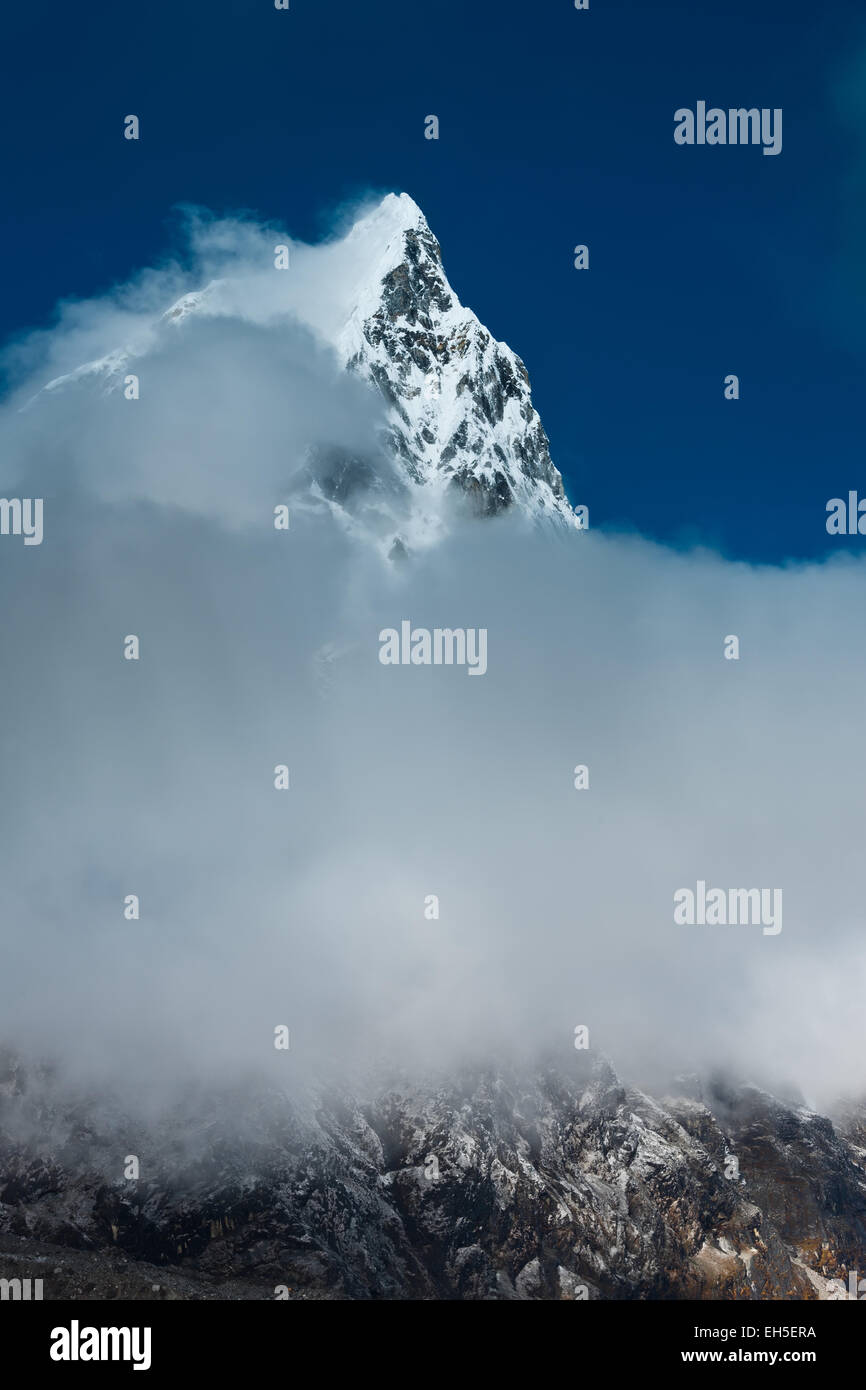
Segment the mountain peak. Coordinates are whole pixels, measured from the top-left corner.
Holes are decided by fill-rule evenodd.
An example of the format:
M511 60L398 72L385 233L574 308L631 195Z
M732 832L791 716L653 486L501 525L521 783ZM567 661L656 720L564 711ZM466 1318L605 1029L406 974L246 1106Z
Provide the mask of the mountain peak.
M462 306L445 275L440 247L420 208L408 194L390 195L352 227L345 244L359 259L354 301L335 343L345 365L377 386L388 403L391 447L413 482L423 485L434 498L443 492L466 495L475 514L490 516L515 505L537 519L545 517L575 525L574 515L564 493L561 477L550 459L548 440L530 398L529 378L522 360L506 345L496 341L472 311Z
M381 227L391 223L397 229L405 231L419 227L429 230L425 215L419 206L409 194L402 192L398 194L392 192L385 195L377 206L356 223L356 227L373 222Z
M446 277L440 246L418 204L406 193L389 193L361 215L343 238L315 251L327 264L314 280L285 278L276 294L269 270L223 277L188 292L163 312L140 325L135 341L46 384L41 395L70 386L97 385L109 393L120 389L130 362L146 355L168 334L181 331L191 318L235 318L261 325L294 316L335 352L345 368L366 380L384 399L386 414L385 443L405 505L402 521L385 509L383 542L389 554L395 537L412 548L436 542L453 503L467 503L474 515L491 516L511 508L532 518L577 525L532 399L525 364L506 344L496 341L472 311L462 305ZM355 459L323 442L310 444L309 457L299 459L298 483L313 479L315 496L345 514L385 481L381 458Z
M346 307L347 328L353 321L361 322L376 310L384 279L406 261L408 237L413 246L424 245L426 251L441 269L441 251L421 209L408 194L390 193L356 221L340 246L340 254L351 266L350 280L353 285L351 301Z

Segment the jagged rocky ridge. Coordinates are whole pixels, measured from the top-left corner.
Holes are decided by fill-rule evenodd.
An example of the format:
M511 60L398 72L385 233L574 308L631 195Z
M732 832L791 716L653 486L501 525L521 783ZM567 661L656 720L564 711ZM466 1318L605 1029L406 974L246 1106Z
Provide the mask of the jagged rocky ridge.
M417 205L405 194L387 196L376 210L354 227L347 240L383 246L381 259L359 291L337 345L345 364L374 383L388 402L392 448L412 480L431 487L446 486L468 497L476 515L491 515L516 504L530 514L573 522L560 474L551 461L548 439L532 403L527 368L510 348L496 341L472 311L463 308L445 276L440 246Z
M274 1298L278 1286L299 1299L817 1299L846 1297L848 1271L866 1269L866 1106L835 1122L751 1086L686 1081L658 1100L622 1084L608 1063L577 1058L573 1067L545 1066L531 1073L467 1071L447 1084L395 1084L375 1089L366 1103L338 1091L311 1093L292 1101L272 1093L226 1097L144 1129L123 1115L67 1096L46 1078L7 1063L0 1105L0 1271L4 1277L43 1278L45 1298ZM139 1155L142 1177L130 1182L121 1175L128 1153ZM739 1180L724 1176L731 1154L739 1159Z

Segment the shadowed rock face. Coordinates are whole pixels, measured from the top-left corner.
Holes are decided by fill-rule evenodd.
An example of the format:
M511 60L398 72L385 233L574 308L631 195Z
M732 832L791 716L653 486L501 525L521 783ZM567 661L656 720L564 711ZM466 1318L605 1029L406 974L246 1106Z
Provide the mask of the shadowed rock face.
M50 1079L8 1067L0 1113L0 1276L44 1278L46 1298L274 1298L277 1285L304 1299L810 1299L842 1296L849 1270L866 1271L866 1175L862 1139L866 1111L855 1106L839 1124L749 1087L708 1086L702 1096L681 1093L658 1100L623 1085L608 1065L576 1058L574 1067L545 1067L523 1076L474 1071L447 1085L381 1087L363 1102L330 1090L290 1101L272 1093L208 1099L143 1130L119 1111L67 1099ZM123 1179L125 1157L134 1151L142 1164L138 1182ZM732 1154L740 1164L737 1178L724 1176Z

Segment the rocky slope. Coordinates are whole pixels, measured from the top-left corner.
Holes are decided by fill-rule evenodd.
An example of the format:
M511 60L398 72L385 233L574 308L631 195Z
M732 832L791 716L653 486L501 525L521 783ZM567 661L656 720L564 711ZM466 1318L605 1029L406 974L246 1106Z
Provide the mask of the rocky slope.
M861 1142L866 1110L856 1107L838 1123L750 1087L678 1085L675 1094L656 1100L623 1084L607 1063L576 1059L574 1068L544 1067L528 1075L469 1072L449 1084L379 1087L364 1104L346 1094L319 1092L291 1102L274 1094L214 1099L150 1129L137 1126L117 1111L66 1098L50 1081L7 1063L0 1112L0 1269L3 1277L43 1277L46 1298L275 1298L334 1299L572 1300L577 1299L806 1299L846 1297L848 1270L866 1270L866 1158ZM141 1160L137 1182L122 1177L131 1151ZM734 1154L740 1173L729 1177Z

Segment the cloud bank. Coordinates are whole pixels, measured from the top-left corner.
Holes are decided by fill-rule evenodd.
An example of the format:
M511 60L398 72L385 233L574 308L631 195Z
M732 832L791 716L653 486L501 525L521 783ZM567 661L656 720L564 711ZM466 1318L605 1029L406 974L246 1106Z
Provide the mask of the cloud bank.
M103 299L64 307L54 328L18 342L6 355L14 384L0 410L2 495L45 499L44 544L0 536L4 610L2 771L0 1035L26 1054L58 1055L76 1073L138 1088L253 1073L279 1080L382 1062L426 1070L464 1058L529 1060L543 1047L571 1057L576 1025L627 1074L656 1085L676 1071L726 1064L754 1079L790 1079L817 1105L866 1083L861 1039L866 960L860 868L866 566L851 556L822 564L763 569L617 535L532 533L515 518L454 527L440 545L398 567L324 510L293 506L290 531L274 530L273 507L289 499L310 447L323 442L381 461L382 402L327 347L357 269L343 244L293 248L289 275L273 272L274 228L194 219L186 261L148 272ZM487 673L475 680L462 667L382 666L378 633L406 620L417 626L487 629ZM784 929L675 923L674 893L701 880L710 887L782 889ZM131 402L90 375L33 397L47 381L132 343L142 398ZM176 325L156 322L180 295L216 281L208 309ZM290 1052L274 1051L275 1026L290 1028ZM123 659L126 635L140 638L140 661ZM290 768L289 791L274 790L274 768ZM140 920L123 917L128 894L140 897ZM739 636L740 660L722 655L729 634ZM574 789L576 765L589 768L589 788ZM424 915L429 895L439 898L439 918Z

